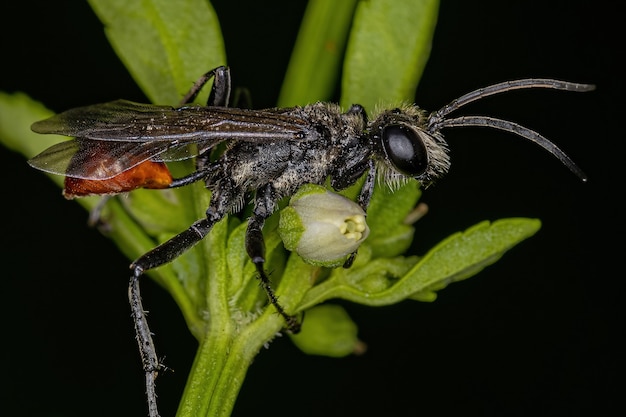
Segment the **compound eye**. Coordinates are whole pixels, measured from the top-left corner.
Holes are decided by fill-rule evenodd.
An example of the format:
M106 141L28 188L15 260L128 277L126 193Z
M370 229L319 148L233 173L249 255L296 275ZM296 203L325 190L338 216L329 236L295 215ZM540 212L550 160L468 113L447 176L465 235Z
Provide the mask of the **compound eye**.
M391 125L384 128L382 134L382 144L387 157L397 170L404 174L414 177L418 176L426 170L428 162L428 156L426 148L423 142L416 132L402 125Z

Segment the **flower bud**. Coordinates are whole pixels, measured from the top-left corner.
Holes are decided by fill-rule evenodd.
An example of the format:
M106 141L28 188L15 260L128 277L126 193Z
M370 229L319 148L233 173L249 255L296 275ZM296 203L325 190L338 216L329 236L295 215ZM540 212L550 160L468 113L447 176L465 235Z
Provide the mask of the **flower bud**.
M325 188L317 185L305 185L291 198L289 206L281 211L279 226L278 230L286 248L297 253L307 262L314 265L333 267L342 265L367 237L369 233L369 228L365 220L365 213L358 204L338 194L329 191Z

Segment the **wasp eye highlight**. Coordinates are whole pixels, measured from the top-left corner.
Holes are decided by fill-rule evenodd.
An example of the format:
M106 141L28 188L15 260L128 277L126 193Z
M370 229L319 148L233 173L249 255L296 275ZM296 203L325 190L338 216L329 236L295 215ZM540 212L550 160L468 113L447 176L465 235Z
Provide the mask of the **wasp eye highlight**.
M415 177L421 174L427 169L428 163L428 156L426 148L423 142L420 138L413 130L401 125L391 125L384 128L382 134L382 144L387 157L397 170L404 174Z

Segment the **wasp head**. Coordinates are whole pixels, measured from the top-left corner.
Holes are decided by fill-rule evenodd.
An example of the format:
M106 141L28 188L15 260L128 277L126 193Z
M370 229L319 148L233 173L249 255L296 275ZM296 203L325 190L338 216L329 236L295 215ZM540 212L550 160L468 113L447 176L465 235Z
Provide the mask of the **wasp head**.
M447 144L439 132L430 132L426 130L427 114L417 106L411 105L401 107L381 112L370 124L369 128L375 152L379 156L378 170L382 180L392 187L410 178L414 178L426 186L447 172L450 166Z
M409 105L381 112L369 125L373 149L379 158L379 168L384 180L392 186L409 178L414 178L426 186L448 171L450 164L447 144L440 132L442 128L461 127L483 127L501 130L517 135L540 146L558 159L584 182L588 179L585 173L560 149L541 134L510 121L487 116L472 116L448 117L451 113L472 102L494 95L520 89L543 88L579 92L591 91L595 89L595 85L574 83L550 79L522 79L500 83L478 89L459 97L437 111L428 115L416 106Z

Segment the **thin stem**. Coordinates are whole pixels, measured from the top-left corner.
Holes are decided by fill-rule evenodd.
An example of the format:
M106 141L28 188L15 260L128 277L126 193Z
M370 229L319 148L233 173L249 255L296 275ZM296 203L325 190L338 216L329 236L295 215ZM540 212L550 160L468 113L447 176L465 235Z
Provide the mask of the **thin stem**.
M177 412L177 417L195 417L209 415L208 411L212 406L212 402L223 403L231 402L230 398L225 400L224 395L228 395L219 384L220 377L224 371L228 356L233 353L230 348L233 343L233 337L232 328L224 327L220 328L211 328L206 337L200 344ZM227 413L215 415L230 415ZM243 367L247 370L248 364Z
M351 22L357 2L356 0L318 0L309 2L306 10L288 67L277 105L283 107L306 104L320 100L328 100L336 88L339 71Z
M277 334L284 325L283 318L276 314L272 306L268 306L263 314L254 322L249 325L235 338L230 346L227 358L212 396L209 407L203 416L230 416L248 369L261 348Z
M248 369L254 358L262 347L280 331L284 324L282 319L270 305L259 318L241 328L237 328L233 322L225 323L220 327L213 327L207 331L206 337L200 344L184 394L177 415L179 417L198 417L209 416L213 417L230 416Z

